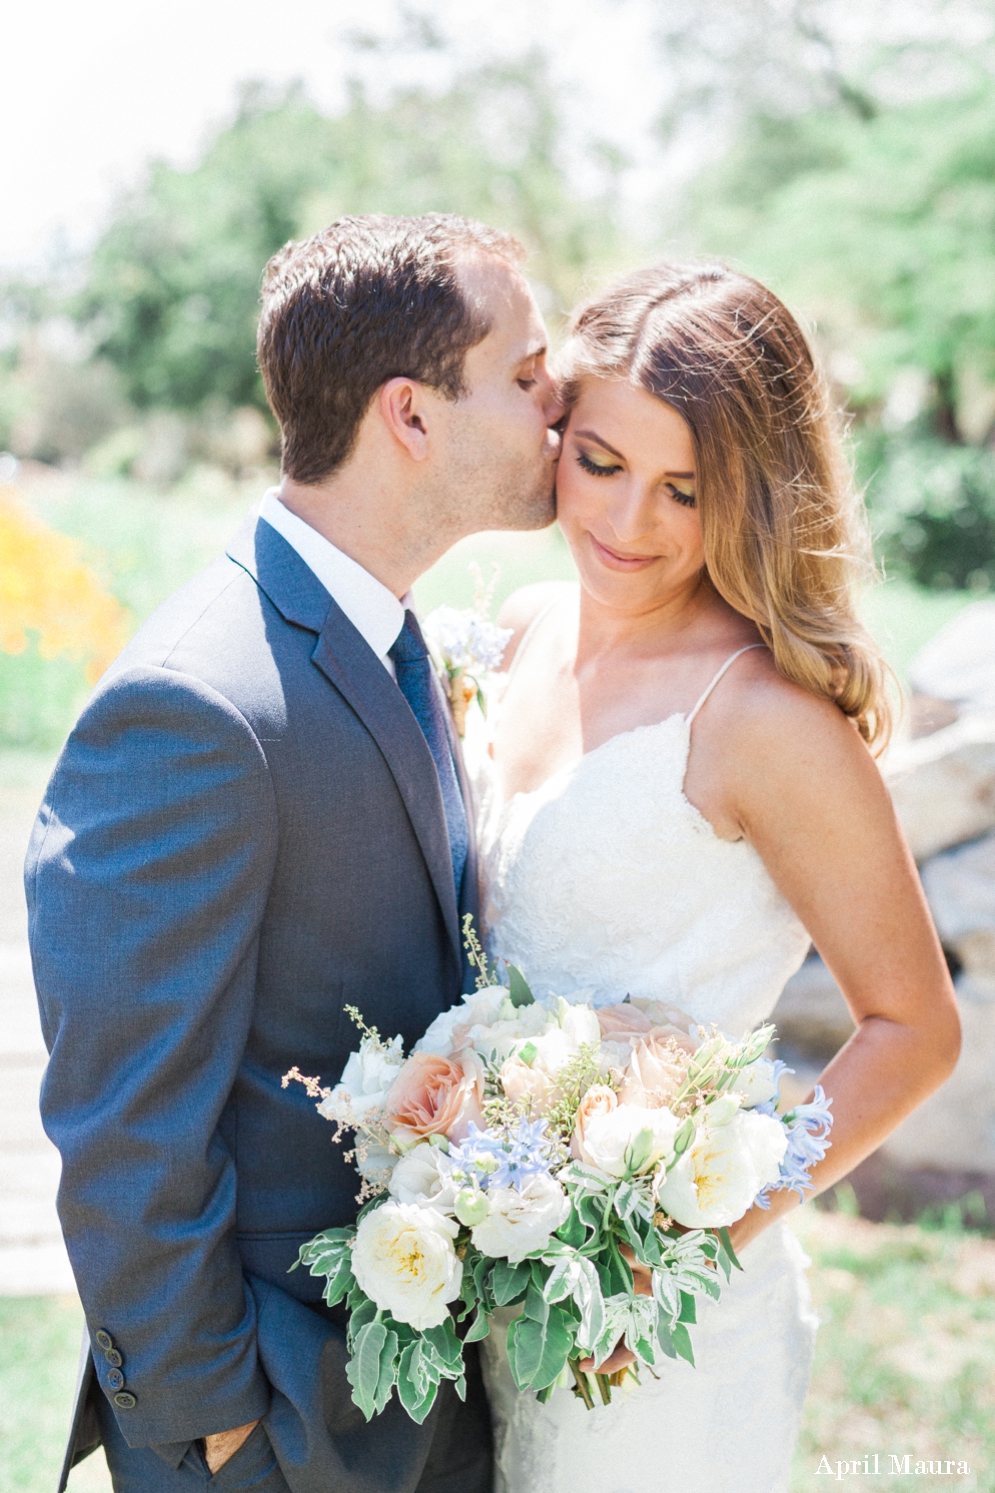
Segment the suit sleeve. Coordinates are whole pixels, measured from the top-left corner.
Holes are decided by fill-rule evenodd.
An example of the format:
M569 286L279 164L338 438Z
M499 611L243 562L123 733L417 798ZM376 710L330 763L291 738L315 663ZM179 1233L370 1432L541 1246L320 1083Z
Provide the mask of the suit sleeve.
M97 692L66 745L35 826L26 867L32 959L50 1061L42 1090L42 1122L63 1157L58 1209L91 1335L106 1331L123 1360L115 1375L97 1349L98 1379L131 1446L181 1442L252 1421L267 1411L271 1391L257 1361L253 1299L244 1284L235 1238L236 1184L229 1102L252 1021L259 933L276 859L277 813L267 762L248 723L231 703L199 681L162 668L129 668Z

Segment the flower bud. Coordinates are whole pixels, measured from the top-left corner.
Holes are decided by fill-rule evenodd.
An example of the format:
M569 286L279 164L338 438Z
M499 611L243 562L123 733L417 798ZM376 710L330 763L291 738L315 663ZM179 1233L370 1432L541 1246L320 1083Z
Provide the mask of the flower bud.
M740 1109L741 1099L740 1095L722 1095L707 1105L707 1116L709 1123L713 1126L723 1126L729 1123Z
M471 1188L464 1188L457 1194L454 1205L454 1211L458 1221L469 1229L483 1222L489 1211L489 1203L485 1194L477 1189Z

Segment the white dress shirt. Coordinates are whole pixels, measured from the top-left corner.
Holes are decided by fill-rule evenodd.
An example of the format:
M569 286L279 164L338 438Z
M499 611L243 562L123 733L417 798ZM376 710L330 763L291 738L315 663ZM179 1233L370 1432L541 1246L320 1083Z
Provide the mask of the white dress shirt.
M404 624L405 606L392 592L361 566L281 503L276 488L267 491L263 499L259 516L278 532L301 557L393 677L395 673L393 662L388 655Z

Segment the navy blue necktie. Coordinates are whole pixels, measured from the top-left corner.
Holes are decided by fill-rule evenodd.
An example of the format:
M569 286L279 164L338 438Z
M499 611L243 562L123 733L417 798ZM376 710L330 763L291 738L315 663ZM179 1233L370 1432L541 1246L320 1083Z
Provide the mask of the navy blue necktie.
M389 653L395 667L397 683L421 728L436 765L447 826L458 906L468 849L468 827L465 808L456 773L441 702L427 648L414 612L406 609L404 625Z

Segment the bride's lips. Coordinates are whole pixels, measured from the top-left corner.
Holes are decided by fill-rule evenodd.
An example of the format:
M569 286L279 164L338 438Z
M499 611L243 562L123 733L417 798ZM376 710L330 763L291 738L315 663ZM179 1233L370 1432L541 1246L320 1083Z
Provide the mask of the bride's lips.
M660 557L656 556L626 556L612 550L597 540L593 534L588 534L596 556L607 568L626 573L630 573L642 570L653 564Z

